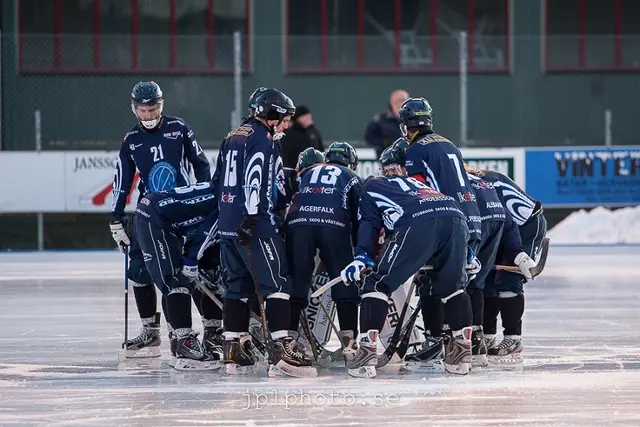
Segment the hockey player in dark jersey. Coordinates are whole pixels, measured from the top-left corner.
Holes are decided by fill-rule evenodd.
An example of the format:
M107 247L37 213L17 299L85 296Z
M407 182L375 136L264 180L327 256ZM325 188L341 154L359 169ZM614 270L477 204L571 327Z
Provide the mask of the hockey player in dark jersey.
M238 128L232 130L222 142L213 179L213 184L219 197L219 226L221 258L227 290L224 297L225 361L227 372L243 372L254 363L239 342L249 332L249 300L255 296L257 289L266 300L266 315L270 333L275 347L269 354L270 374L275 374L279 371L292 376L316 376L316 371L311 365L311 360L302 353L289 330L291 282L281 231L281 218L276 210L278 193L284 191L282 164L278 144L274 139L285 130L295 111L295 106L289 97L275 89L267 89L256 97L253 116Z
M338 277L341 272L353 259L353 247L357 234L357 215L362 179L354 172L358 162L356 150L347 142L334 142L328 148L324 156L324 163L310 165L298 173L299 187L287 212L285 223L287 253L292 272L293 284L293 292L291 298L291 329L297 331L301 313L308 303L308 295L315 264L315 257L317 252L330 277ZM352 359L355 354L354 345L358 330L358 309L359 297L357 288L342 283L332 287L332 298L336 305L340 328L339 339L347 344L343 353L346 361ZM299 164L304 160L305 152L301 152Z
M477 172L465 165L468 176L476 197L482 220L482 240L477 255L482 267L474 279L467 285L467 292L470 296L472 305L473 317L472 356L474 365L483 366L487 364L487 350L483 331L484 311L484 297L485 279L495 264L498 249L502 240L503 254L503 259L508 260L508 264L515 264L519 266L523 274L531 278L530 268L534 267L535 263L523 249L519 231L509 212L503 205L492 183L484 180L473 172Z
M198 341L196 332L192 329L191 296L194 290L194 281L198 273L197 262L209 245L216 239L218 218L217 203L210 181L185 187L178 187L172 190L150 193L143 197L135 211L134 220L135 234L143 254L146 267L153 280L160 288L167 301L168 318L176 337L175 349L177 360L174 368L181 370L203 370L216 369L222 366L222 348L212 336L219 332L212 327L205 326L204 346ZM184 247L184 240L188 240L188 247Z
M364 183L359 204L359 227L355 258L340 274L345 283L359 282L362 277L361 273L366 267L373 270L364 277L361 292L360 321L360 331L357 355L346 365L350 375L367 377L376 376L375 368L377 361L377 336L384 323L388 308L388 297L424 265L433 265L432 293L442 299L446 316L452 329L453 337L447 344L444 364L446 371L457 374L468 374L471 363L471 310L469 298L463 288L467 280L464 268L466 262L469 233L465 218L456 200L436 191L415 178L406 176L404 149L395 144L383 152L379 160L382 176L370 179ZM377 267L371 258L382 227L387 237Z
M160 327L156 293L151 278L145 267L142 253L135 239L125 231L124 222L126 201L132 186L137 169L140 174L140 182L138 188L141 198L146 194L198 182L208 182L211 177L210 166L207 158L197 141L193 131L184 120L163 114L164 101L161 89L155 82L139 82L134 87L131 94L131 109L139 121L125 136L120 148L113 184L113 198L111 210L114 220L110 224L111 233L119 248L129 247L130 262L128 276L133 283L134 296L143 327L139 335L126 343L126 352L128 357L160 356ZM192 171L195 177L193 183L189 175Z
M514 264L520 265L523 274L491 271L487 276L484 294L485 301L483 327L487 343L489 360L500 363L518 363L522 361L522 320L525 304L523 285L530 277L520 263L523 259L528 263L522 254L518 254L519 258L513 259L513 250L508 250L513 246L503 238L496 259L497 263ZM513 220L519 232L524 254L534 259L547 230L547 224L541 203L530 196L508 177L500 172L489 170L474 170L473 173L485 181L493 184L504 207ZM501 314L504 337L502 342L496 344L497 314Z

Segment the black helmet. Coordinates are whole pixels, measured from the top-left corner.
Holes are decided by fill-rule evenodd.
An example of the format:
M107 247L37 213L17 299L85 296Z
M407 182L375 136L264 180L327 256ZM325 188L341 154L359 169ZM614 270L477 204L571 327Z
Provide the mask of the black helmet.
M131 107L134 114L145 128L152 129L156 127L160 120L162 113L164 102L163 97L163 93L158 84L153 81L148 82L139 82L134 87L131 94ZM160 113L156 119L143 121L138 115L137 108L141 106L158 106Z
M267 88L262 86L257 88L256 88L252 94L250 96L248 100L248 117L250 118L254 116L255 114L256 101L259 95L265 91L267 90Z
M290 98L282 92L276 89L270 88L264 90L258 94L255 101L254 116L262 118L266 120L275 120L282 121L287 116L293 116L295 112L295 106Z
M295 169L298 173L310 166L320 163L324 163L324 154L317 150L312 147L308 147L300 153L298 157L298 161Z
M324 155L324 161L327 163L337 163L348 167L353 170L356 169L358 162L358 156L355 148L346 142L334 142L329 146Z
M378 161L381 171L384 171L385 168L391 166L396 165L404 167L406 163L406 150L408 143L405 139L400 138L394 142L394 144L386 148L382 153Z
M407 129L418 128L423 127L432 129L432 117L433 111L428 101L424 98L408 98L402 105L399 110L398 114L401 125L400 126L403 135L407 135Z

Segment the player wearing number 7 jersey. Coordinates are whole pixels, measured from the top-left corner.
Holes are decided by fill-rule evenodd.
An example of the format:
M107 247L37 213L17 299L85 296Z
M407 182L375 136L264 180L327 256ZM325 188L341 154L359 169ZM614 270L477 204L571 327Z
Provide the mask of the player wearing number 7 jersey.
M248 333L250 308L249 300L254 297L256 284L262 296L266 301L266 317L275 349L269 348L270 373L277 374L275 369L293 376L315 376L315 371L310 360L300 351L295 340L289 333L291 284L281 231L281 219L277 211L278 194L284 191L283 169L278 137L287 127L295 111L295 106L288 96L276 89L266 89L258 94L252 106L254 112L245 124L231 131L222 142L212 183L219 198L219 218L220 254L226 288L223 310L225 334L225 359L227 373L244 373L253 362L249 361L241 343Z
M455 200L431 188L417 179L406 176L404 147L397 143L382 152L379 162L383 176L371 179L364 183L359 204L359 226L355 260L341 272L342 280L348 282L360 282L361 272L367 265L373 271L364 278L361 291L359 349L354 359L346 365L351 376L375 377L375 367L377 363L377 336L384 323L391 294L423 266L433 265L432 294L442 300L446 316L453 332L453 339L447 344L444 364L448 372L459 374L468 374L471 361L471 309L469 297L464 291L463 287L466 281L464 270L469 233L464 216ZM387 237L376 267L372 259L375 244L383 227Z
M163 115L164 100L162 91L156 82L138 82L131 92L131 108L138 122L125 136L121 145L113 181L113 199L111 209L114 220L110 224L111 233L119 248L129 247L130 262L128 276L133 283L134 296L143 327L139 336L126 343L127 357L159 356L159 319L156 313L157 305L156 292L151 278L145 267L142 252L131 231L127 232L123 224L126 202L132 187L137 169L140 173L138 189L141 199L144 195L212 179L209 162L198 142L193 131L185 121L179 118ZM190 177L192 171L195 179Z

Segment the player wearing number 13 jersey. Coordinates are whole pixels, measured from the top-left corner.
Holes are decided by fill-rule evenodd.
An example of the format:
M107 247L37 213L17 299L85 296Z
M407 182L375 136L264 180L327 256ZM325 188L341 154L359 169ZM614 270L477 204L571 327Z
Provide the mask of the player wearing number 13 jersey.
M299 188L286 214L286 242L288 259L291 265L293 281L293 292L291 298L291 330L297 330L302 310L308 304L308 294L315 264L316 250L330 277L337 277L353 258L353 243L355 243L357 230L357 212L362 180L355 172L358 161L356 150L347 142L334 142L328 148L323 163L311 165L299 171ZM338 318L341 330L339 334L341 341L347 343L347 351L343 352L346 360L355 352L351 349L357 336L359 291L353 286L349 287L342 283L331 288L332 300L336 303ZM305 160L300 158L299 163Z

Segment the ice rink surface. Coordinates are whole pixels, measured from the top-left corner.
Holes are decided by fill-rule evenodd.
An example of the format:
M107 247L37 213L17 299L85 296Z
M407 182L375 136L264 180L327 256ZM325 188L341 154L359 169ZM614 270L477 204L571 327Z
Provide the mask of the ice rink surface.
M0 254L0 426L19 426L269 426L433 426L640 426L640 247L567 248L552 246L545 274L526 286L527 308L524 323L524 364L520 367L475 368L466 378L439 374L385 374L370 380L349 378L342 369L324 370L317 379L268 378L264 375L230 378L217 373L180 373L168 367L168 346L163 342L163 357L157 364L119 366L117 356L123 334L123 258L118 252ZM130 335L135 335L140 323L130 294ZM194 319L195 328L202 328L198 319Z

